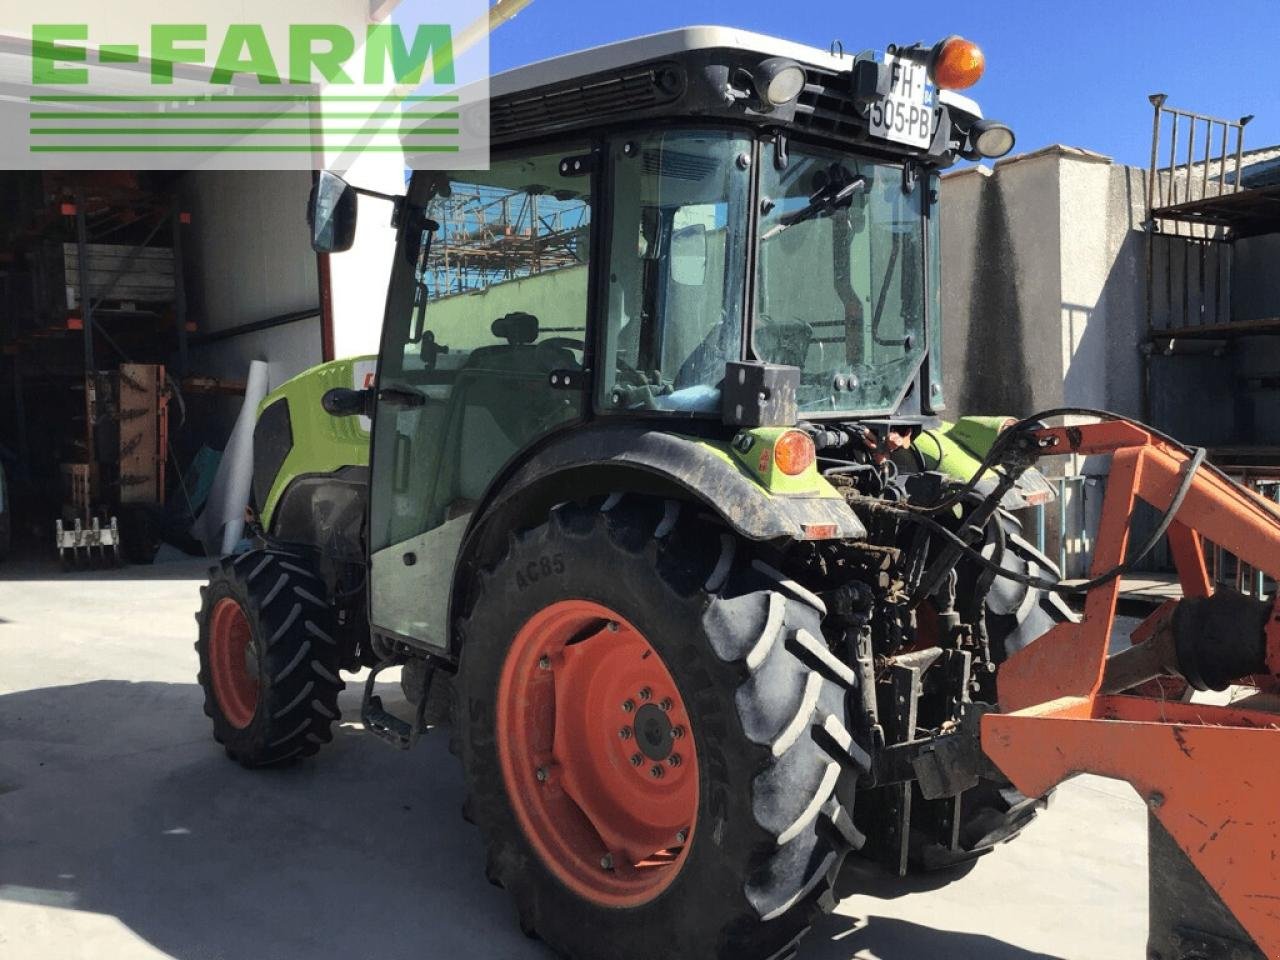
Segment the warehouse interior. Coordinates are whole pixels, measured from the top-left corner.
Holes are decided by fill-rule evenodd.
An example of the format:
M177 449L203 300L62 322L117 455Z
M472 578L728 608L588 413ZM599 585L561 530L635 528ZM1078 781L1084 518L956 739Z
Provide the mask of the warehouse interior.
M151 561L162 540L194 552L200 547L185 533L199 507L242 399L249 360L268 358L272 385L334 354L326 263L310 250L302 223L311 177L309 172L7 172L0 176L0 462L7 482L10 551L36 557L52 556L59 522L70 538L78 521L83 532L117 523L117 535L82 533L83 549L62 551L67 565Z

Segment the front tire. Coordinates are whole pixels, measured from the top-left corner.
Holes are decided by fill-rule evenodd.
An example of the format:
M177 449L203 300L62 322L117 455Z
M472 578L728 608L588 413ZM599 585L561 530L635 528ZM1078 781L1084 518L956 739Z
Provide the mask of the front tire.
M270 550L256 550L224 558L210 570L210 582L201 588L202 606L196 616L198 623L199 682L205 693L204 711L213 721L213 734L229 756L249 768L276 765L310 755L332 739L331 724L340 717L336 698L344 685L339 676L340 660L330 608L322 598L324 586L302 557Z
M830 888L846 852L862 843L851 819L856 748L846 730L844 701L854 675L826 650L820 629L821 600L750 558L745 543L695 518L689 504L616 494L601 503L561 505L543 525L512 538L507 553L482 579L464 627L454 732L469 791L467 808L487 841L490 879L512 893L523 927L569 958L599 957L602 942L620 960L666 956L759 958L788 955L820 910L833 906ZM677 725L685 732L663 751Z

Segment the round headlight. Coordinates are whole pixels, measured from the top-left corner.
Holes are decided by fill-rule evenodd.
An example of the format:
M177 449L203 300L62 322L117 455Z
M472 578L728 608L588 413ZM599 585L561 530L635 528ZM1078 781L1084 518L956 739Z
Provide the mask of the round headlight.
M780 106L795 100L803 90L805 82L805 71L799 64L786 58L771 58L762 61L753 72L753 76L757 94L764 103L772 107Z
M1002 157L1011 151L1015 143L1014 132L1007 126L996 121L980 120L975 123L971 132L973 146L981 156L992 159Z

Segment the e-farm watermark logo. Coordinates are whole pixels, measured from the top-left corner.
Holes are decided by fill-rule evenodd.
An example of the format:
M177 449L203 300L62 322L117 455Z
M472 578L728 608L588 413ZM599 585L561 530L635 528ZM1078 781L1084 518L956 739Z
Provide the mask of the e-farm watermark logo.
M370 19L370 0L324 0L262 4L263 22L225 22L213 17L173 16L211 10L210 3L165 3L163 23L136 16L157 6L142 0L112 6L111 15L59 16L26 25L26 37L0 36L0 58L12 64L15 52L27 54L30 89L20 118L11 97L0 111L0 163L7 167L171 169L209 168L346 169L372 154L416 168L487 167L487 6L483 0L396 6L394 21ZM54 3L52 13L87 4Z

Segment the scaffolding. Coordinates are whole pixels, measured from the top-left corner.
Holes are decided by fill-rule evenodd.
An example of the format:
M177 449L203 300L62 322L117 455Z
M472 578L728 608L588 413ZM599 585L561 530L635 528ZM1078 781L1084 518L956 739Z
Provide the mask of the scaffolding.
M528 191L513 191L486 185L453 183L451 196L433 199L428 214L440 224L422 278L432 300L473 292L496 284L550 271L586 264L590 211L587 197L569 193L550 194Z

